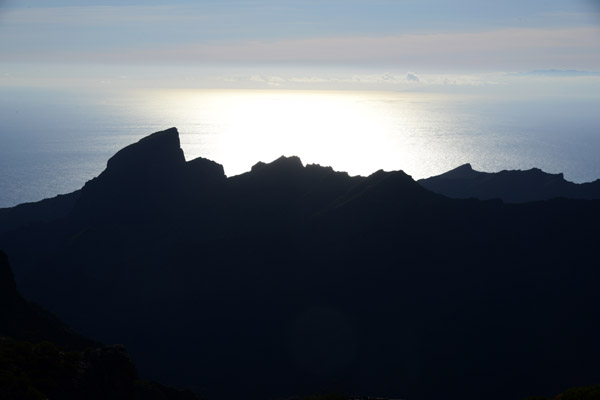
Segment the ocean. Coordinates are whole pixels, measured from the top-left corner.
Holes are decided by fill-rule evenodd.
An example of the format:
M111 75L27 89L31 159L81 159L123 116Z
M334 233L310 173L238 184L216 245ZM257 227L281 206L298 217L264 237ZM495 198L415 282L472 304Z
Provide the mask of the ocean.
M37 88L4 88L0 94L0 207L9 207L25 202L36 201L81 188L85 182L101 173L110 157L123 147L151 133L175 126L180 131L181 144L187 160L202 156L222 164L228 176L244 173L259 161L269 162L283 155L298 155L305 164L316 163L355 175L367 175L378 170L403 170L415 179L436 175L468 162L477 170L493 172L505 169L526 169L537 167L547 172L564 174L566 179L576 182L592 181L600 177L600 101L574 97L500 98L475 94L340 91L227 90L165 89L156 90L102 91L61 90Z

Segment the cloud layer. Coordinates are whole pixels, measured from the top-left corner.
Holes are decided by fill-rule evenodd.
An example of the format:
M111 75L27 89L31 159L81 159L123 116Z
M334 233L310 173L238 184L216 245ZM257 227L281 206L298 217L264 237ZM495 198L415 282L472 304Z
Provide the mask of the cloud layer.
M331 64L396 65L411 69L423 69L430 70L441 67L453 70L482 70L486 71L570 68L594 70L600 66L600 29L592 27L557 29L511 29L473 33L457 33L413 34L378 37L374 36L324 37L300 39L248 40L222 40L188 44L159 43L141 48L117 45L113 46L70 48L66 46L56 48L32 49L25 48L0 54L0 62L15 62L124 63L192 64L197 63L290 63Z
M180 5L40 7L0 9L0 62L162 64L226 63L281 63L390 65L412 70L518 71L540 69L598 70L600 65L600 14L595 18L582 12L598 10L583 6L588 2L580 0L565 5L563 1L529 2L513 10L509 4L476 6L465 0L456 0L451 8L443 1L433 1L440 14L414 0L368 2L363 0L319 2L313 0L280 2L266 0L250 1L191 2L183 0ZM33 5L47 2L28 1ZM67 4L78 2L61 1Z

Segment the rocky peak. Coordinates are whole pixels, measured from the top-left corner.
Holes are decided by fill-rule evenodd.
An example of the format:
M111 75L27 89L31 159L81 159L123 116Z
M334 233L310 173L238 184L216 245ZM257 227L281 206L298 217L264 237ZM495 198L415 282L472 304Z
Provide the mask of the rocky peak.
M136 143L129 145L118 152L108 161L106 170L102 173L108 175L136 175L141 172L156 171L181 167L185 164L185 158L182 150L180 146L179 134L176 128L171 128L166 130L157 132L141 139Z
M251 172L257 172L266 173L269 171L278 171L284 173L286 173L299 170L303 168L303 165L299 157L295 156L288 157L282 156L270 163L258 162L251 168Z
M171 128L166 130L154 133L119 151L108 161L106 169L97 177L87 182L84 187L79 200L75 207L76 210L95 209L96 213L90 214L101 219L106 212L113 213L120 210L121 214L131 214L140 211L154 209L178 192L182 180L186 175L186 161L180 145L179 134L176 128Z
M555 174L546 172L538 168L531 168L531 169L523 171L522 170L522 175L527 178L537 179L541 182L556 182L565 181L563 173L559 173ZM521 171L516 171L517 174Z
M472 179L478 177L482 175L482 173L473 169L470 163L467 163L460 166L438 176L439 178L444 179Z
M187 172L193 183L211 181L224 181L227 179L222 165L206 158L199 157L186 163Z

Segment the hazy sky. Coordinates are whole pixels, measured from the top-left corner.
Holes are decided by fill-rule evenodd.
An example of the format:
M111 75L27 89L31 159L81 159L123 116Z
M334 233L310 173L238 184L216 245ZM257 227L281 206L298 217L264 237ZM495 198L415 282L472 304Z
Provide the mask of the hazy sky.
M0 139L5 178L2 185L21 192L25 176L32 177L30 188L51 186L43 195L55 195L58 185L44 159L48 142L39 141L39 154L30 150L39 138L77 138L82 147L63 154L83 154L74 165L58 157L64 191L75 189L102 170L106 159L134 137L121 135L125 131L139 136L175 125L181 129L186 155L208 157L225 165L227 173L247 171L257 160L269 161L282 154L303 156L303 160L365 175L379 168L404 169L418 178L440 173L468 161L488 172L506 168L542 167L578 180L598 178L598 111L600 107L600 0L153 0L0 0ZM113 142L102 135L106 153L92 152L89 142L79 139L112 132L111 123L116 125ZM296 89L324 90L310 99ZM364 102L372 90L383 100ZM9 202L38 200L41 194ZM360 90L358 95L333 90ZM95 161L82 168L82 158ZM78 178L68 174L77 169ZM262 89L284 90L276 93ZM261 89L256 92L237 89Z
M332 82L338 85L415 85L419 83L463 83L470 84L493 83L504 76L539 70L574 70L561 75L582 75L572 71L600 72L600 0L509 0L501 1L461 0L233 0L163 2L159 1L0 1L0 86L71 84L121 85L136 82L141 85L210 86L326 86Z

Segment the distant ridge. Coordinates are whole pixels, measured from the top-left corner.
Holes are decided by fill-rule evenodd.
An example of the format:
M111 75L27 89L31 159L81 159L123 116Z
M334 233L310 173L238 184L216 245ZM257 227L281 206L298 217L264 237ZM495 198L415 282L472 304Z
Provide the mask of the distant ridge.
M470 164L464 164L452 170L437 176L419 180L419 184L432 191L453 198L476 198L481 200L498 199L508 202L517 203L546 200L557 198L586 199L600 199L600 179L593 182L578 184L564 180L563 173L555 174L547 173L537 168L533 168L529 170L505 170L495 173L481 172L474 170Z

